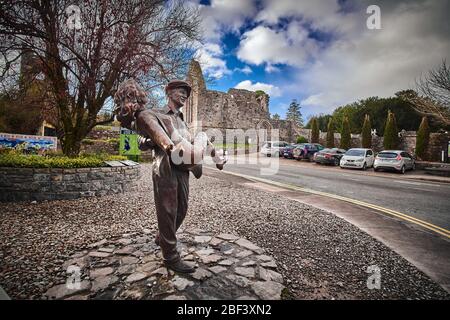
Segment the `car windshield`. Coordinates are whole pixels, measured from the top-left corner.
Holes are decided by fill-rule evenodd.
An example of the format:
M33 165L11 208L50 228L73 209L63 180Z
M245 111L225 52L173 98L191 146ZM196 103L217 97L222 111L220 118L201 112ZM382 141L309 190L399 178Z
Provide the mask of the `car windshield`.
M345 154L345 155L350 156L364 156L365 154L365 150L350 149L352 150L348 150Z
M266 143L265 146L266 148L270 148L271 147L271 143Z
M379 158L391 158L389 159L395 158L397 157L397 153L391 152L380 152L378 155Z

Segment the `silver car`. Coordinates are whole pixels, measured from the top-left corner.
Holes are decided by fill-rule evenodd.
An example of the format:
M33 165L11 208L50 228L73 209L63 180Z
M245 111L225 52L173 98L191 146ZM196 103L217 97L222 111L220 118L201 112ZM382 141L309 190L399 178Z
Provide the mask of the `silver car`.
M400 172L404 174L406 170L415 170L415 161L413 156L406 152L401 150L384 150L377 154L374 164L374 171L378 171L382 169L387 170L394 170Z

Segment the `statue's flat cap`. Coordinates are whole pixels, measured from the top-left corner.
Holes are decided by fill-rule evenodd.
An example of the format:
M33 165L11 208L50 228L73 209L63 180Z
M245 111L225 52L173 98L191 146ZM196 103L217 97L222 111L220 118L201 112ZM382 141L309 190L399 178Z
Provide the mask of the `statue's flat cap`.
M168 90L169 90L177 88L186 88L188 96L189 98L191 91L191 87L189 83L185 81L181 80L172 80L167 84L165 88L165 91L167 94Z

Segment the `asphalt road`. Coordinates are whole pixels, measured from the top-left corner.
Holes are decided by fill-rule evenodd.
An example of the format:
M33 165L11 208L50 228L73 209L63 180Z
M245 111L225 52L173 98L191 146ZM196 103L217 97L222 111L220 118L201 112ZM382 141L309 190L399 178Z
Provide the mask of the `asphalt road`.
M306 162L280 158L278 165L275 163L269 164L270 158L263 159L257 164L251 164L239 162L231 158L223 170L289 184L359 200L401 212L443 228L450 230L450 184L416 180L406 179L400 174L392 173L370 174L371 169L366 172L362 172L350 169L341 169L337 167L324 166ZM270 168L275 168L276 173L269 175L262 174L261 168Z

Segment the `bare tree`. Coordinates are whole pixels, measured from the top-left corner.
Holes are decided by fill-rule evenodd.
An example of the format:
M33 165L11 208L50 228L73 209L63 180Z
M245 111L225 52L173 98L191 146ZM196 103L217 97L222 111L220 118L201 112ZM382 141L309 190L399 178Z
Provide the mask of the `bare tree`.
M417 92L413 90L404 90L395 94L409 102L415 110L424 116L428 116L436 122L445 126L450 126L450 68L444 59L439 67L431 70L425 75L420 78L416 81Z
M185 71L194 51L192 43L199 43L200 38L199 17L197 12L182 1L146 0L20 0L16 1L0 0L0 79L2 83L10 83L12 78L18 75L17 63L24 52L31 52L38 58L44 76L50 87L53 102L58 121L57 127L62 144L63 152L71 157L79 154L82 139L98 124L97 115L101 109L108 105L113 106L111 98L119 83L128 78L135 78L147 89L156 88L171 78L180 77Z

